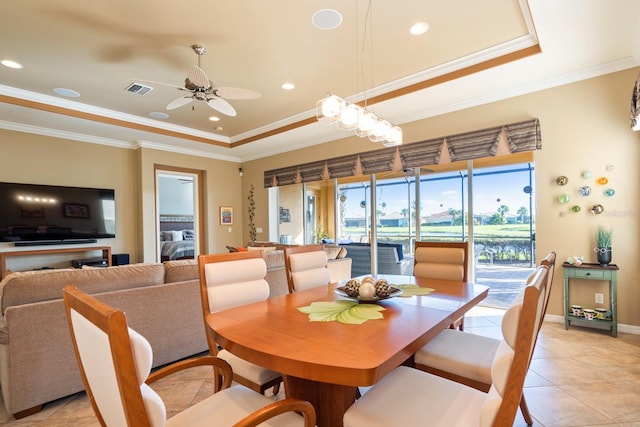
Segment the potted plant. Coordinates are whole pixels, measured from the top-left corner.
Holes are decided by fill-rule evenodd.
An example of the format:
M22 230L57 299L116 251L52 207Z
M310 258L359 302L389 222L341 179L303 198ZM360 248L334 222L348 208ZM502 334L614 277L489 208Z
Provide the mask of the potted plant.
M597 254L597 260L601 266L607 266L611 261L612 230L601 226L597 228L596 237L596 248L594 249Z

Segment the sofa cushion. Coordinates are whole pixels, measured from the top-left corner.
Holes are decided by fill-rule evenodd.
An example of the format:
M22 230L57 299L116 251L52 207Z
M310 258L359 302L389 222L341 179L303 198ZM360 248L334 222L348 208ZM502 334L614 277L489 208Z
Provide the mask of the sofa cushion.
M165 283L171 283L190 280L199 279L198 263L197 259L188 259L186 260L177 260L167 261L163 263L165 272L165 277L164 279Z
M151 286L164 283L164 268L162 264L156 263L141 263L120 266L90 269L73 269L43 270L20 272L13 273L7 277L0 289L2 314L8 307L19 305L62 298L62 289L69 284L73 285L86 292L91 294L137 287Z
M338 245L334 244L323 244L323 247L327 256L328 260L338 259L345 258L347 254L347 249Z

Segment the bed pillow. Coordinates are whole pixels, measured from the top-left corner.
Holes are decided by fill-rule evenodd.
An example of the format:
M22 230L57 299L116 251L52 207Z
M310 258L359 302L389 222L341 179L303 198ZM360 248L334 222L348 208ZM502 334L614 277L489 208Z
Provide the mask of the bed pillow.
M172 241L182 241L183 239L183 232L181 231L172 231Z
M163 231L161 232L162 238L162 240L167 241L172 241L173 239L173 233L170 231Z
M182 235L183 233L183 239L186 240L194 240L194 231L192 230L183 230Z

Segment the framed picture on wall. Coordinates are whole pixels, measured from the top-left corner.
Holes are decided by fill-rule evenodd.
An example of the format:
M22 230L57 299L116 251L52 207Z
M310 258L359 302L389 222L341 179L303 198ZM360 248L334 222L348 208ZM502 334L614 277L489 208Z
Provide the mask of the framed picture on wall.
M233 223L233 208L231 207L220 207L220 224L223 225L232 225Z

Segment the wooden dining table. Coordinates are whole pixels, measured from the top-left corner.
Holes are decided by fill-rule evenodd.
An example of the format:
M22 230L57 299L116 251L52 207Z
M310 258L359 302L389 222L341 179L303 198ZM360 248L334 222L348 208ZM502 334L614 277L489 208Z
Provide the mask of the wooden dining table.
M310 321L308 315L297 310L318 301L332 301L345 298L335 293L335 288L345 283L332 284L285 295L207 315L206 322L219 345L243 359L283 374L286 397L297 397L311 402L317 412L317 426L322 427L341 426L344 412L359 396L359 386L372 386L393 369L412 360L413 354L435 336L487 296L488 287L471 283L417 278L413 276L377 275L375 279L384 278L391 284L411 284L434 289L429 295L391 298L375 302L383 308L381 319L368 320L361 324Z

